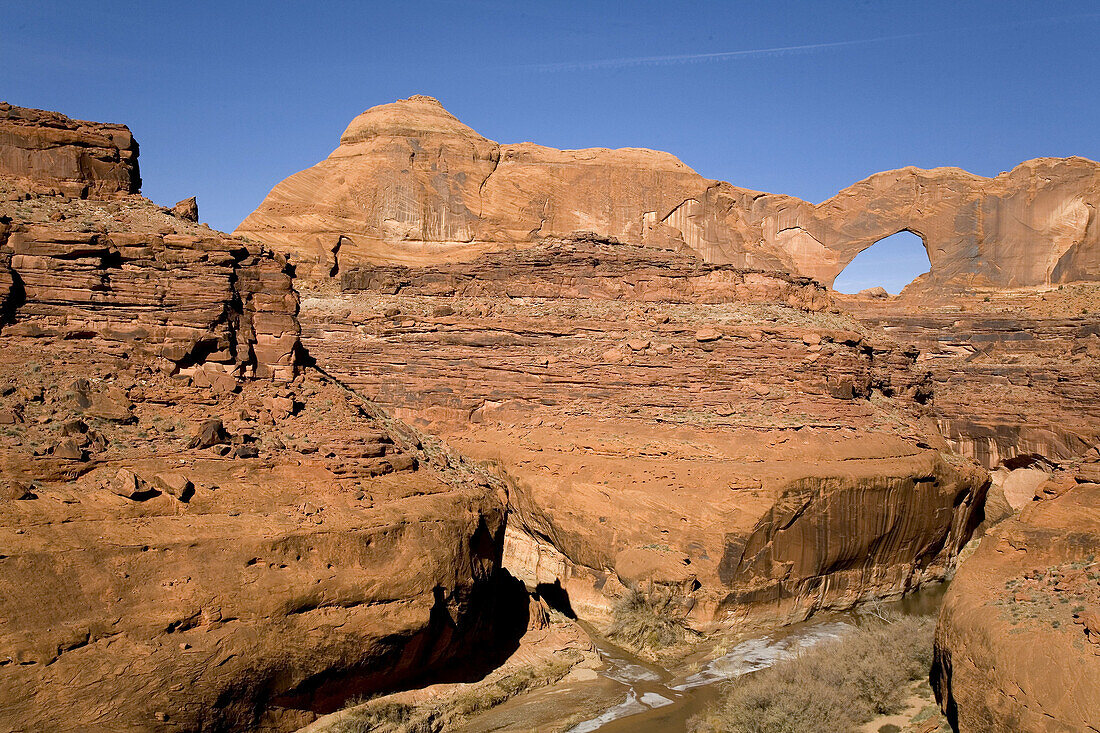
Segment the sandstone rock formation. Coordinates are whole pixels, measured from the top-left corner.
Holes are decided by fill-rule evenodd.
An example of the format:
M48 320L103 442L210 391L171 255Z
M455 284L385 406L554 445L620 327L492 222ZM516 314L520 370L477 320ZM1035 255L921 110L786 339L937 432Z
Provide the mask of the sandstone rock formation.
M37 192L56 192L69 197L90 197L100 198L137 193L141 183L137 162L138 146L127 126L74 120L54 112L18 107L0 101L0 176L17 178Z
M293 377L298 357L297 300L284 257L211 231L189 231L140 201L111 210L93 201L80 208L81 217L54 222L43 220L42 213L57 209L57 200L40 200L12 208L0 240L8 292L5 304L15 322L5 330L15 335L49 338L87 338L93 335L110 341L133 344L139 351L159 358L167 370L191 373L203 370L246 376ZM158 230L131 223L133 218L145 215L169 221ZM109 221L102 231L88 230L87 217L101 216Z
M237 231L255 242L199 226L193 198L167 210L138 197L137 148L126 128L73 121L55 114L0 105L0 588L0 725L47 730L292 730L353 696L452 679L493 631L497 569L503 564L545 600L599 622L632 588L671 601L663 606L697 628L767 626L902 593L951 574L961 548L983 520L989 473L996 470L995 519L1026 506L1022 518L999 525L958 575L937 640L944 707L969 731L1062 721L1068 729L1096 718L1091 708L1053 697L1049 664L1027 667L1009 621L1045 622L1044 596L1072 599L1042 634L1074 629L1051 643L1086 670L1097 635L1092 518L1100 471L1095 403L1100 394L1100 287L1097 232L1098 164L1078 158L1033 160L990 180L952 169L879 173L819 205L703 179L670 155L644 150L559 151L527 143L501 146L466 127L430 98L416 97L360 114L329 159L282 182ZM903 228L922 235L933 269L899 298L834 296L825 287L861 249ZM488 466L476 466L361 398L363 394L437 433ZM293 280L295 265L318 287L300 302Z
M125 126L75 122L58 114L6 106L0 107L0 179L0 306L9 325L0 324L5 334L48 339L100 339L132 346L136 352L156 359L165 371L216 375L293 378L299 359L298 297L292 286L290 270L283 256L190 222L137 196L137 147ZM44 150L26 154L30 141L38 141ZM74 193L92 197L86 200L72 199ZM76 161L69 170L58 161ZM115 167L102 168L104 159Z
M735 623L746 615L791 621L821 607L845 607L867 598L896 595L945 574L979 516L986 474L949 455L927 413L928 385L911 352L864 330L857 321L834 312L824 289L809 279L700 262L697 257L580 237L448 265L364 267L343 273L344 294L303 300L303 341L325 369L411 420L421 421L472 457L500 463L515 478L505 563L531 587L555 588L582 617L600 619L629 586L673 597L697 626Z
M0 294L5 322L0 331L0 720L0 728L15 730L293 730L362 693L394 689L432 675L482 641L493 618L492 580L502 553L505 490L501 483L301 363L296 293L284 258L267 250L175 217L138 196L110 189L94 165L83 182L91 199L73 199L56 185L58 170L31 166L16 176L0 175ZM58 115L7 108L12 119L58 121ZM48 139L55 127L20 131L26 139ZM13 161L8 137L0 137L0 160Z
M283 388L267 382L246 382L239 394L221 395L142 368L122 350L95 351L103 343L33 339L0 335L2 403L19 415L16 427L0 433L0 483L7 488L0 506L0 728L37 730L292 730L360 693L392 688L431 672L469 647L479 620L487 618L485 590L499 560L504 515L501 503L483 480L426 454L399 429L369 415L340 388L310 372ZM131 407L125 420L94 418L73 396L77 374L87 379L94 394L121 394ZM227 436L206 449L190 437L212 415L222 416ZM281 399L293 402L292 415L278 410Z
M633 149L560 151L527 143L503 146L480 136L428 97L371 108L353 121L330 158L281 182L237 230L287 253L317 291L303 303L303 340L326 370L514 477L504 564L527 583L595 621L630 587L669 598L695 626L797 619L814 610L897 594L950 572L959 548L979 521L984 528L1026 505L1024 523L1034 521L1033 497L1066 503L1076 480L1093 481L1089 462L1068 480L1065 468L1095 453L1100 435L1095 409L1100 391L1100 278L1100 164L1081 158L1035 159L990 179L952 168L877 173L819 204L703 179L667 153ZM1095 725L1096 713L1075 703L1086 687L1055 700L1053 684L1066 673L1028 672L1024 647L982 608L996 563L986 562L988 538L956 584L940 631L945 703L964 729L1045 729L1053 718L1031 716L1047 707L1066 730ZM823 288L862 250L903 229L923 238L932 268L898 299L877 291L835 300ZM1078 616L1071 658L1093 639L1091 611ZM1086 541L1060 527L1045 535L1066 546L1095 544L1095 527ZM983 508L987 474L959 454L997 473L992 500ZM990 684L997 690L991 701L977 699Z
M815 278L827 286L859 252L897 231L910 230L923 237L931 264L929 283L1014 287L1100 278L1100 232L1093 213L1100 202L1100 164L1082 158L1036 159L991 179L950 167L930 170L907 168L875 174L817 205L793 197L762 193L703 178L670 154L641 149L561 151L529 143L502 145L484 138L449 114L433 98L417 96L366 110L347 127L336 150L326 160L279 183L236 231L294 255L304 275L317 281L339 273L340 268L368 263L437 264L589 231L604 239L693 252L707 262L786 271Z
M939 427L954 449L992 470L1016 459L1043 460L1055 465L1079 457L1100 441L1100 423L1095 406L1100 402L1100 287L1090 282L1055 289L1031 291L986 290L946 295L908 292L899 298L882 301L840 297L844 308L868 325L887 330L897 339L920 348L920 365L931 372L936 396L934 411Z
M85 201L76 216L52 223L45 213L63 210L67 205L49 197L7 209L7 223L0 234L1 269L5 270L0 287L7 283L6 308L13 323L2 328L11 335L47 338L96 338L133 345L138 352L157 358L167 371L191 374L198 372L290 379L299 360L297 299L284 257L213 231L186 227L140 200L110 207L100 202ZM87 225L95 217L102 222L98 231ZM140 217L149 217L149 224L134 223Z
M1100 594L1100 483L1082 483L1055 499L1034 502L1015 519L1006 520L983 539L975 554L964 562L949 589L937 629L933 683L945 713L960 733L993 733L1023 731L1095 731L1100 720Z
M196 197L193 196L176 203L172 208L171 213L179 218L194 222L198 222L198 209Z

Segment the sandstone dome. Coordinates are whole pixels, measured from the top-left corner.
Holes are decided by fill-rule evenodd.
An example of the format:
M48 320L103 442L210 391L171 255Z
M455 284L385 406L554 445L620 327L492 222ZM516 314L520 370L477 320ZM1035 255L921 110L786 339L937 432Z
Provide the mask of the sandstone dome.
M414 95L397 102L379 105L370 108L353 119L341 136L341 145L351 145L369 140L376 137L413 137L436 134L466 136L484 139L481 135L449 113L437 99L424 95Z

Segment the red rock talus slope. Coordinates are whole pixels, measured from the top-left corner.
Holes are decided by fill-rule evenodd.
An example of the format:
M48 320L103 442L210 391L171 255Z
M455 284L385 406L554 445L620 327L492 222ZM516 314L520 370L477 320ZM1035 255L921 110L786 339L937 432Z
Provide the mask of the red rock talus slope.
M729 623L750 612L790 620L822 606L845 606L869 597L896 594L943 575L971 527L984 490L984 472L950 456L926 412L927 377L913 367L915 353L863 332L857 321L831 311L823 288L804 278L702 263L696 257L581 238L482 257L470 263L419 268L381 267L346 272L347 293L303 299L303 340L323 368L410 419L421 420L473 457L499 462L516 478L505 564L530 585L561 583L575 611L599 618L629 586L674 597L697 624Z
M1017 286L1100 278L1100 231L1091 213L1100 202L1100 164L1081 158L1032 160L992 179L951 168L927 170L908 168L875 174L817 205L789 196L766 194L703 178L669 154L640 149L562 151L529 143L502 145L486 139L453 117L433 98L419 96L367 110L352 121L329 158L281 182L236 231L295 255L305 276L319 280L361 263L435 264L590 230L602 238L666 249L687 249L709 262L794 272L829 284L858 253L882 238L908 228L924 237L931 262L930 284Z
M74 120L54 112L17 107L0 101L0 176L17 178L36 192L47 193L52 191L71 197L106 197L135 193L141 188L137 161L138 145L125 125L99 123Z
M936 633L936 661L932 679L943 708L961 733L992 733L1024 731L1076 732L1100 730L1100 613L1100 484L1084 483L1055 499L1033 503L1016 519L1006 520L985 537L973 556L964 561L947 594Z
M172 217L139 196L78 200L40 190L22 178L0 178L0 269L5 319L0 340L0 728L15 730L291 730L340 705L350 695L404 686L469 651L485 618L488 584L502 553L504 510L497 483L431 444L298 362L298 300L283 260L264 249Z

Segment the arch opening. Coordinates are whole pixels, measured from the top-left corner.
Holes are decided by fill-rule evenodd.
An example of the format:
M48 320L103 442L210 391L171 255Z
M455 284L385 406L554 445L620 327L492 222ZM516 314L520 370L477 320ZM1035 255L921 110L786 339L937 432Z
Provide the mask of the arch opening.
M908 230L903 230L879 240L858 254L841 272L834 281L833 289L839 293L852 294L874 287L881 287L891 294L897 294L917 277L930 271L930 262L924 241L920 236Z

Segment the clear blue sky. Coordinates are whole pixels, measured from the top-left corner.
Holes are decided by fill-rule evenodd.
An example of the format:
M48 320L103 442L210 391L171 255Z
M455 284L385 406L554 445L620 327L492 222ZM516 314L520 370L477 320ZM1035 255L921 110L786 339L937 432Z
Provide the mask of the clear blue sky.
M55 109L74 117L127 123L140 141L144 194L161 204L197 194L203 220L230 231L280 179L327 156L350 118L370 106L418 93L431 94L471 127L501 143L529 140L561 148L639 146L671 151L705 176L818 201L876 171L907 165L954 165L992 176L1030 157L1073 155L1100 159L1100 2L1054 0L786 2L526 2L515 0L393 2L68 2L3 0L0 10L0 98L18 105Z

